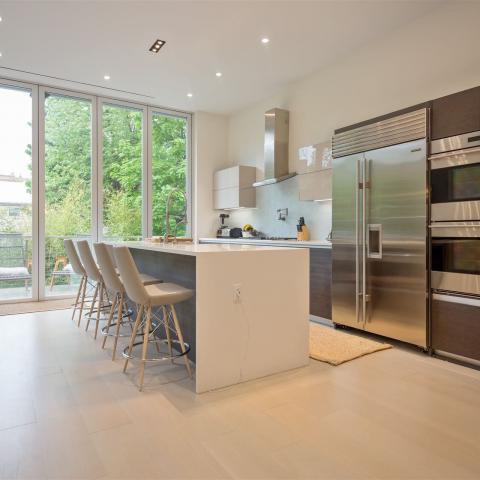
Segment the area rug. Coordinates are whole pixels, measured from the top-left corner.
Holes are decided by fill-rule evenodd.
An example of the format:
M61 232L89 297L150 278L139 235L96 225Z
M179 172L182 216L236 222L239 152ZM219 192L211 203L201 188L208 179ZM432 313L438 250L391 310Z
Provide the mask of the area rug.
M6 304L0 304L0 316L29 313L68 309L72 307L74 301L73 297L64 299L49 300L37 302L26 302Z
M316 360L323 361L335 366L362 356L386 349L393 348L388 344L378 342L351 334L339 331L327 326L324 326L310 322L310 357Z

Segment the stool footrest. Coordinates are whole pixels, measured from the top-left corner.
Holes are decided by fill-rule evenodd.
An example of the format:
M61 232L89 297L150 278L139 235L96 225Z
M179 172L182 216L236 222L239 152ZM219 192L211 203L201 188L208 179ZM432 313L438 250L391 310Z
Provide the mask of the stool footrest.
M166 354L158 357L151 357L144 360L147 362L151 362L171 360L185 356L189 352L191 348L188 343L184 342L183 344L185 348L184 352L178 351L180 352L170 355ZM126 347L122 353L123 357L128 359L141 358L134 355L128 355L129 347ZM168 339L159 339L157 340L149 340L149 343L159 343L164 344L168 346ZM176 345L180 348L182 342L176 340L171 339L170 342L172 347ZM133 345L133 348L143 345L143 341L139 342L135 342Z
M107 328L107 324L101 329L101 333L103 336L114 337L116 336L115 331L114 333L113 327L117 327L117 322L112 322L109 327L110 331L108 333L106 332ZM131 338L132 333L124 334L119 333L118 337L126 337ZM129 322L123 322L120 324L126 326L131 325L133 328L133 323ZM135 335L138 336L143 336L143 332L139 332ZM154 330L150 330L150 334L153 333Z

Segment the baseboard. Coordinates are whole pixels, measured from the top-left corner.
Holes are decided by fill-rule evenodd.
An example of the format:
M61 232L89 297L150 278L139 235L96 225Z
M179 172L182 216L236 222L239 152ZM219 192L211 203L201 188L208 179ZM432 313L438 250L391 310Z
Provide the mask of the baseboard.
M332 320L325 318L313 315L310 315L310 321L328 326L333 327L333 324Z

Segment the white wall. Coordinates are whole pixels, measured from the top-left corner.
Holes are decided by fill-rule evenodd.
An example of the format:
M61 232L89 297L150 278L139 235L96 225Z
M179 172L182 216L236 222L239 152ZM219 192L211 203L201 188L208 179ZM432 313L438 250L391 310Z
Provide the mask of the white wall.
M215 232L218 225L218 212L213 209L213 172L228 165L227 154L228 120L226 116L197 111L194 115L194 133L193 137L194 149L194 189L193 193L194 203L194 238L210 236Z
M480 85L480 30L478 23L480 16L480 2L462 3L451 2L433 13L392 32L384 41L372 44L331 66L290 85L264 101L231 116L229 120L228 137L228 157L231 164L257 165L258 169L258 179L263 178L263 138L264 124L263 113L274 106L290 110L290 169L295 170L296 153L299 147L330 139L334 129L468 88ZM304 206L310 215L317 215L313 235L321 239L330 228L331 217L329 204L319 204L314 206ZM249 220L248 211L233 213L230 223L244 223ZM262 222L262 209L250 212L256 223ZM298 202L294 210L301 210L303 202ZM264 211L265 224L270 212Z

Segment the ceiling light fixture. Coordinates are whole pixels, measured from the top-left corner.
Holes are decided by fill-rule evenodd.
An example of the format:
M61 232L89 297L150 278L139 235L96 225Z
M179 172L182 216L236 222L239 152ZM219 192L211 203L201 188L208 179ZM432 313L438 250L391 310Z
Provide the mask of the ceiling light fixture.
M216 72L216 77L222 77L222 73L220 72Z
M110 80L111 77L108 75L104 75L104 80Z
M193 93L187 93L187 97L191 98L192 96L193 98Z
M2 17L0 17L0 23L2 21Z
M270 39L266 37L263 37L261 40L262 43L264 44L268 44L270 41Z
M164 46L166 42L162 40L158 39L157 39L148 50L153 53L158 53L160 49Z

